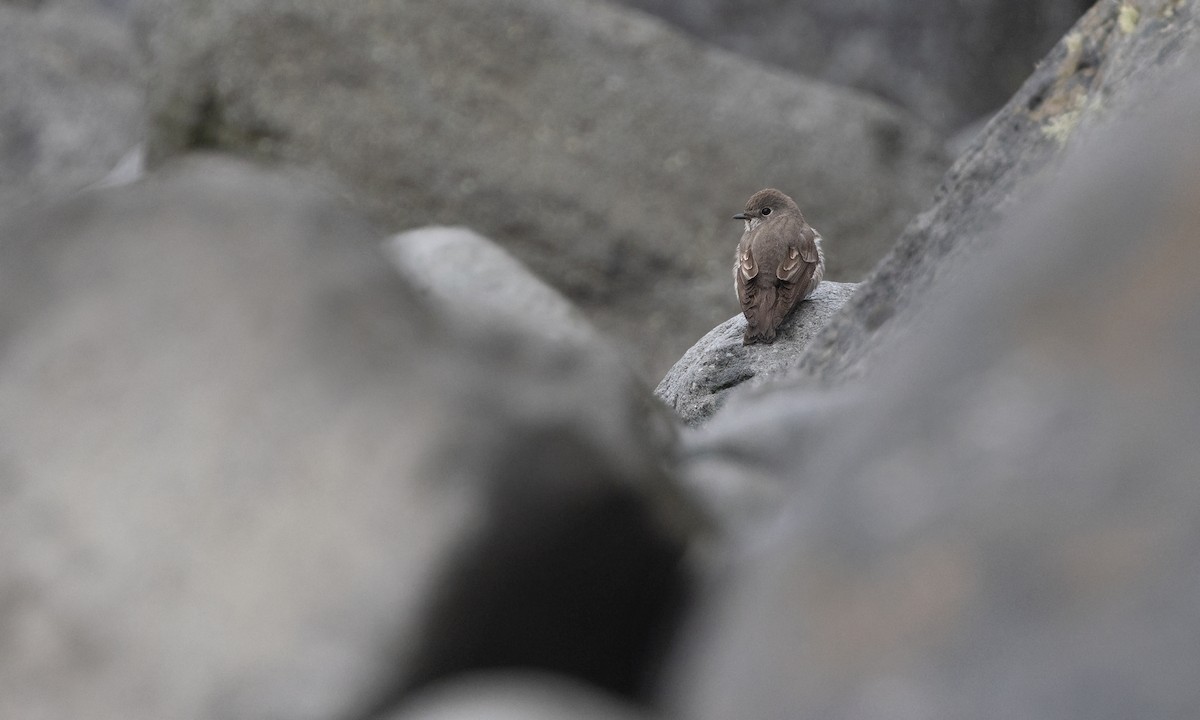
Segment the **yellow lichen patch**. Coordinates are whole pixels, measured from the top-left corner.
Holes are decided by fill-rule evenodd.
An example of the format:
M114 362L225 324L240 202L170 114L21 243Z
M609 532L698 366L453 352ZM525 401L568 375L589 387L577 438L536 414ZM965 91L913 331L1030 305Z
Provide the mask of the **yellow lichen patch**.
M1044 134L1062 145L1066 143L1081 118L1082 110L1074 109L1051 118L1041 129Z
M1063 38L1062 48L1065 52L1052 81L1046 88L1032 97L1027 105L1030 119L1039 125L1042 133L1061 144L1065 144L1086 112L1090 111L1099 101L1089 97L1094 81L1101 72L1111 39L1115 36L1123 17L1128 15L1127 8L1133 11L1132 22L1136 23L1139 15L1131 0L1120 0L1120 3L1099 3L1081 19L1074 29Z
M1160 12L1161 17L1172 18L1175 14L1176 10L1183 4L1184 0L1166 0Z
M1058 78L1062 79L1074 74L1077 69L1082 56L1083 46L1083 38L1082 34L1077 32L1072 32L1065 36L1064 41L1067 52L1067 54L1058 72Z
M1030 114L1031 119L1042 123L1041 130L1044 135L1053 139L1061 145L1065 144L1078 124L1085 110L1091 105L1086 88L1081 85L1075 85L1069 89L1061 90L1048 99L1034 112Z
M1126 34L1130 34L1135 30L1140 17L1140 10L1130 2L1126 1L1121 4L1118 15L1118 26L1122 33Z

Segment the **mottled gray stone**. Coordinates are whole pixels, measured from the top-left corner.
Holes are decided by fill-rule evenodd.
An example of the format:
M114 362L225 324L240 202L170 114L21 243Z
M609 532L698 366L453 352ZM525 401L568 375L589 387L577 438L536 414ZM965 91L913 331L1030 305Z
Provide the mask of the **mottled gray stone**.
M707 420L720 408L730 391L753 379L757 383L796 364L803 349L854 292L856 284L825 281L821 284L810 298L803 302L782 326L774 344L742 345L746 321L740 313L713 329L699 341L669 370L654 392L689 425L697 425Z
M680 666L668 693L672 715L696 719L817 717L841 720L1057 718L1067 720L1188 718L1200 704L1194 669L1200 666L1200 482L1200 443L1200 278L1196 230L1200 225L1200 54L1193 49L1168 73L1131 90L1119 115L1076 129L1044 191L1012 199L977 255L965 259L930 292L935 304L916 341L891 344L878 371L833 393L786 382L758 389L775 404L730 403L692 446L685 464L736 485L746 475L792 489L777 496L774 512L759 512L756 533L738 547L678 650ZM1141 16L1150 33L1163 33L1169 19ZM1174 11L1186 17L1197 3L1182 3ZM809 418L780 409L809 407Z
M874 98L770 69L687 38L665 24L629 9L586 0L413 0L401 3L347 3L334 0L224 0L196 5L146 1L138 22L153 72L148 85L150 163L197 146L302 163L329 172L349 184L356 199L391 230L426 224L467 225L499 243L579 306L651 378L660 376L694 340L735 310L728 286L728 263L738 232L730 218L753 192L769 184L788 191L827 237L842 239L829 257L829 279L858 280L882 256L900 228L925 201L946 166L939 136L917 120Z
M857 378L886 362L894 341L924 342L928 312L932 309L928 291L939 278L951 277L996 238L995 229L1005 209L1017 197L1036 194L1061 182L1055 174L1064 150L1078 131L1105 118L1141 112L1139 88L1159 82L1179 67L1200 42L1194 1L1097 3L1036 68L1032 76L978 136L945 176L932 205L913 220L888 254L853 297L806 348L797 375L824 384L837 384Z

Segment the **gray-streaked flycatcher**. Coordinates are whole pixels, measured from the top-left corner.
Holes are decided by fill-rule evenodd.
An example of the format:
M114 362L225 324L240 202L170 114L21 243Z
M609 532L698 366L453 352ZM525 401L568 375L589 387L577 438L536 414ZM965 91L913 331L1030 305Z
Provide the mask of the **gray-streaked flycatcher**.
M820 234L808 224L795 202L779 190L768 188L755 193L747 202L744 211L732 217L745 222L745 229L738 246L733 270L737 295L748 324L742 343L747 345L757 342L770 343L774 341L777 329L799 304L816 289L824 274L824 260Z

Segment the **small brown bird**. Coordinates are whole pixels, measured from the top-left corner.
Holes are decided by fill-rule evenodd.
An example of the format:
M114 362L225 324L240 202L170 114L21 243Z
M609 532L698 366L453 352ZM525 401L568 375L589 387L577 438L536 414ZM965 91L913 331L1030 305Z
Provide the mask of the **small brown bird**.
M820 234L808 224L795 202L779 190L768 188L755 193L747 202L744 211L732 217L745 222L745 229L737 249L734 268L736 292L748 324L742 344L747 345L757 342L770 343L774 341L777 329L803 299L812 294L822 280L825 267Z

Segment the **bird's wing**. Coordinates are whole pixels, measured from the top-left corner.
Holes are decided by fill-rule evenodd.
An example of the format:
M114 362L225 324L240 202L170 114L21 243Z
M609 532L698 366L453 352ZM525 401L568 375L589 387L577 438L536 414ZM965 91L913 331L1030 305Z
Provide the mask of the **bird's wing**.
M739 265L735 270L735 286L739 304L744 311L753 304L753 285L746 278Z
M736 274L743 281L749 281L758 275L759 269L751 251L750 236L746 235L739 244L736 260Z
M785 279L780 283L778 291L777 316L779 324L806 295L813 282L815 272L818 266L816 262L811 263L800 263L796 268L793 274L794 278L790 280Z
M805 223L795 219L788 222L799 222L802 226L795 234L798 239L787 247L787 252L776 273L780 283L774 322L777 326L808 293L812 286L820 258L815 231Z
M803 230L803 235L804 239L800 246L801 257L808 263L818 263L820 259L819 242L819 233L805 222Z
M738 247L734 269L735 285L739 302L744 311L755 303L754 297L755 293L754 285L751 281L758 275L759 269L751 251L748 237L744 237Z
M796 283L806 274L810 279L819 259L819 253L816 241L815 231L803 221L787 218L787 223L795 223L799 225L795 232L796 240L788 245L787 253L776 271L777 278L786 283ZM807 285L807 280L802 284Z

